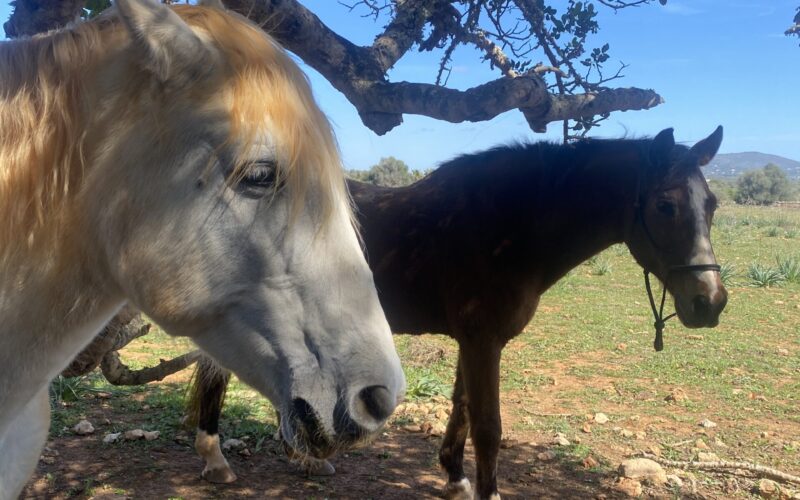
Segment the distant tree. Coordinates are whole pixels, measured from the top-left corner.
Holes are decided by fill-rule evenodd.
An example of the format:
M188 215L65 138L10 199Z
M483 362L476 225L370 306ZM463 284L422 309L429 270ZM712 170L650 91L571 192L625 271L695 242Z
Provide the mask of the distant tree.
M781 168L773 164L768 164L760 170L754 170L743 174L737 179L736 190L734 198L737 203L746 204L767 205L782 200L786 200L791 197L792 185L785 173Z
M736 187L732 181L720 179L710 179L708 182L710 190L716 195L718 201L723 204L731 202L734 198Z
M424 176L424 174L418 171L412 171L403 161L391 156L382 158L377 164L372 166L369 170L365 171L352 170L347 173L348 176L356 180L376 185L390 187L395 187L404 186L412 183Z

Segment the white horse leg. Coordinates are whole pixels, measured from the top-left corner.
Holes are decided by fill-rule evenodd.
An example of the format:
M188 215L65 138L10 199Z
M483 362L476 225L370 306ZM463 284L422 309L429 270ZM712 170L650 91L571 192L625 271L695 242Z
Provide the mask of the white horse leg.
M237 477L230 467L221 450L219 439L219 434L209 434L202 430L198 429L196 434L195 445L196 452L205 460L206 464L204 469L201 475L203 479L213 483L231 483L236 481Z
M10 424L0 439L0 500L14 500L18 498L22 490L33 473L48 435L50 420L48 390L46 386L33 398L29 402Z

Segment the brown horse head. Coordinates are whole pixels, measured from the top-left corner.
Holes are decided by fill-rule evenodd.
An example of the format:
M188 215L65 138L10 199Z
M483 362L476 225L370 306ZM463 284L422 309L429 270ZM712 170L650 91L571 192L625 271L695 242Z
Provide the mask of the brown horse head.
M710 239L711 222L718 202L707 184L700 168L709 163L716 153L722 140L722 127L718 127L713 133L690 148L675 144L672 128L662 131L650 142L648 154L649 169L640 174L634 221L626 241L633 255L643 268L658 277L674 297L677 316L684 325L691 328L716 326L727 301L727 293L722 283Z

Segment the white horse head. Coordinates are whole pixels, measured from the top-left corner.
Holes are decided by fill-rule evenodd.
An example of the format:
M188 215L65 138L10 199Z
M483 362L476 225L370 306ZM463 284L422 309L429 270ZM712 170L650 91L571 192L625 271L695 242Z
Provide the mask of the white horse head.
M8 432L42 408L30 403L126 300L139 307L171 334L187 336L271 400L287 416L283 431L297 447L318 456L373 434L386 420L404 389L404 377L354 227L335 142L328 122L315 104L305 77L282 49L244 18L215 8L184 6L169 8L151 0L116 0L116 12L67 31L0 45L0 319L0 445L24 446ZM20 474L0 458L0 484L13 492Z

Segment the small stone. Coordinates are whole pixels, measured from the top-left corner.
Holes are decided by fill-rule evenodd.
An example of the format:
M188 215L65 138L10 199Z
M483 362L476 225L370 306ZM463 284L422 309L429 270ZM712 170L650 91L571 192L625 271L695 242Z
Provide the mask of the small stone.
M713 428L718 427L716 423L708 419L703 419L698 425L705 428Z
M595 459L590 455L585 458L582 462L584 468L589 469L597 467L599 465L596 459Z
M110 399L112 396L112 394L108 392L99 392L95 393L95 396L100 399Z
M721 460L715 453L707 452L697 452L697 460L701 462L717 462Z
M714 441L714 445L718 447L723 447L721 448L727 447L726 443L720 438L717 436L715 436Z
M433 428L433 425L429 422L424 422L424 423L420 425L420 429L422 433L423 432L427 434L430 434Z
M443 436L446 432L446 425L440 422L438 422L433 424L431 428L430 433L432 436Z
M244 441L237 439L228 439L223 442L222 447L223 450L231 450L229 449L239 450L243 449L247 446Z
M779 498L781 494L781 490L779 485L774 481L767 479L761 479L758 483L756 487L757 492L761 497L766 498Z
M648 446L647 449L650 453L658 457L660 457L662 453L660 446L654 444Z
M183 444L187 443L189 440L189 436L187 432L183 430L180 430L174 435L173 439L176 443Z
M646 432L642 431L636 431L635 434L636 439L640 440L644 440L646 437Z
M594 421L599 424L604 424L608 422L609 420L608 416L606 414L598 412L599 413L595 413L594 417Z
M518 444L518 441L510 438L502 438L500 444L500 448L503 449L510 449L514 447Z
M156 440L159 436L160 435L160 431L146 431L142 433L145 440L150 441Z
M82 420L76 424L72 429L75 434L80 435L86 435L94 433L95 429L91 423L87 420Z
M666 474L667 484L672 487L681 488L683 485L683 481L681 478L674 474L668 474L667 476Z
M764 431L760 433L760 437L763 438L769 438L770 436L770 432L766 431Z
M557 454L553 451L549 450L547 451L541 452L537 455L537 459L541 461L551 461L557 458Z
M789 350L784 348L780 348L779 350L778 348L778 354L782 356L789 356L790 354Z
M641 484L638 480L622 477L621 477L614 483L613 488L629 497L639 497L643 494L643 489Z
M636 458L623 461L619 468L620 475L625 478L634 479L645 481L656 485L660 485L666 483L666 474L662 467L656 462L652 460L644 458Z
M244 457L250 457L251 455L251 453L249 449L247 448L243 448L243 449L238 451L238 454Z
M686 392L681 388L674 388L665 398L666 401L671 402L682 402L688 400Z
M103 439L103 443L108 444L114 443L114 442L118 441L121 434L122 433L107 433L104 437Z
M555 444L559 446L570 446L571 442L562 435L560 436L556 436L556 437L553 442Z
M419 425L415 425L411 424L410 425L406 425L402 427L403 430L407 432L413 433L417 433L421 432L421 429Z
M446 409L442 408L441 408L436 411L435 416L437 419L446 421L448 419L448 415Z
M617 346L617 350L624 352L627 350L627 345L624 343L619 343Z
M581 430L585 433L591 433L592 431L592 426L587 423L585 424L584 424Z
M698 449L702 450L706 450L710 449L708 445L701 439L697 439L695 443L695 447Z
M622 429L621 433L622 437L627 438L633 437L634 433L633 431L626 429Z
M125 432L123 436L125 440L138 440L144 438L144 431L141 429L133 429L135 430L130 430Z

